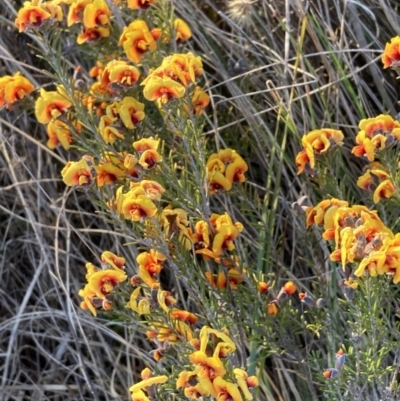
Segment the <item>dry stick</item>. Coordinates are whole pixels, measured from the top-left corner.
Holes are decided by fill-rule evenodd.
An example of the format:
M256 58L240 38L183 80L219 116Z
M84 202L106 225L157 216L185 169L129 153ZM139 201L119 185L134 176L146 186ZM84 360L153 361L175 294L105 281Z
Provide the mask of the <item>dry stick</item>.
M342 81L347 78L349 78L355 75L361 71L369 67L369 65L376 61L381 57L377 57L367 64L362 67L359 67L350 73L336 80L322 86L321 87L311 91L307 94L304 94L296 97L292 100L294 101L306 98L312 94L318 93L325 89L330 87ZM220 131L235 125L241 122L247 121L247 118L242 118L218 128L217 130ZM253 114L252 117L259 116L269 112L277 110L280 106L274 106L269 108ZM214 134L214 130L211 130L204 133L203 135L207 135Z

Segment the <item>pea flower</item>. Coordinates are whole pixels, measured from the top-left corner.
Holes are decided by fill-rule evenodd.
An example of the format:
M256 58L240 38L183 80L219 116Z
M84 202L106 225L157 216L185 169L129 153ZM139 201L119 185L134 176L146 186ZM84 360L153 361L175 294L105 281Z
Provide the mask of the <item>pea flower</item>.
M145 297L141 296L141 287L137 287L132 293L129 301L126 306L134 311L140 315L145 314L150 314L151 312L151 305L149 300Z
M160 104L165 104L173 99L182 98L185 93L185 87L181 84L168 77L162 77L152 76L147 82L144 88L143 94L146 99L152 101L158 100Z
M111 12L105 0L94 0L86 5L84 9L83 18L83 23L86 28L91 29L101 26L108 25L111 14Z
M296 292L297 288L293 281L288 281L288 282L284 284L284 285L281 289L277 297L278 302L282 302L289 298L288 297L292 295Z
M120 257L113 253L109 251L104 251L101 255L101 262L111 267L116 270L123 270L125 269L125 265L126 259L122 257Z
M188 216L186 211L180 208L173 208L170 206L166 206L161 213L160 221L161 227L167 240L176 239L184 248L188 250L192 248L191 232L188 227L189 223Z
M105 38L110 36L110 29L107 27L98 26L100 27L90 28L83 29L85 30L77 36L77 44L81 45L82 44L86 42L96 42L102 38Z
M119 115L122 121L126 128L130 129L134 129L145 117L144 108L144 104L138 101L131 97L128 96L123 98L121 102L119 103L118 108Z
M207 178L209 182L210 190L210 194L214 194L217 190L221 189L230 190L234 182L245 182L245 177L244 173L249 169L246 163L243 159L235 150L229 148L219 151L221 152L211 154L206 164L207 174Z
M134 10L142 9L144 10L148 8L153 4L157 4L157 0L128 0L128 7Z
M70 131L70 127L65 123L59 120L51 120L47 126L47 134L49 138L47 142L47 146L51 149L55 149L60 143L64 149L68 150L73 139Z
M57 119L64 113L72 106L72 102L64 95L57 91L50 91L48 92L41 88L40 92L40 96L37 100L35 104L35 114L38 121L43 124L47 124L53 119Z
M214 357L208 357L205 352L201 351L196 351L188 356L191 363L197 366L196 367L195 371L199 378L207 378L213 381L216 377L225 375L226 371L221 360L217 357L213 356Z
M385 69L390 67L395 68L399 68L400 66L400 36L398 36L391 39L390 42L386 43L384 52L382 55L382 61Z
M208 248L210 244L210 231L209 226L207 222L203 220L199 220L201 221L196 222L195 229L194 233L190 236L194 244L199 248Z
M123 133L119 123L119 119L115 118L111 118L107 115L103 115L100 120L99 127L98 126L99 133L104 140L106 144L111 144L115 143L119 139L124 139L124 133Z
M251 389L257 386L258 386L258 380L256 376L248 376L247 372L241 369L236 368L233 371L234 374L238 385L244 396L246 400L250 401L253 400L253 396L249 389Z
M129 60L135 63L139 63L141 61L143 54L149 50L153 51L157 49L157 45L145 21L141 20L136 20L131 23L128 27L124 28L121 36L119 41L119 45L122 45L124 49L126 55Z
M157 212L157 208L151 199L145 195L136 196L133 192L126 194L123 198L120 210L119 211L125 219L129 219L133 221L140 221L145 218L154 216Z
M152 138L142 138L141 140L137 141L135 141L132 145L135 150L140 153L145 151L148 150L157 150L160 141Z
M209 105L210 101L210 97L209 96L206 92L202 91L200 87L196 87L191 99L193 114L196 115L200 115L204 113L205 108Z
M267 306L266 310L268 314L272 316L276 316L277 315L279 311L280 305L278 300L272 300Z
M153 284L158 282L158 276L163 268L162 262L166 261L166 256L159 252L151 248L150 252L143 252L138 255L136 259L139 267L139 275L142 280L151 288Z
M90 4L91 4L93 0L74 0L70 5L67 17L67 26L69 27L78 22L81 22L83 17L85 7Z
M224 289L229 286L233 290L237 289L237 285L244 281L243 275L244 277L245 271L241 272L235 269L229 269L227 273L223 272L219 272L218 274L212 274L208 272L205 273L207 280L214 288L220 289Z
M147 78L143 81L141 85L146 86L149 80L155 77L163 78L168 77L186 87L191 83L195 83L197 78L199 78L203 73L203 69L201 57L197 56L190 52L185 54L174 54L163 59L161 66L152 71Z
M138 183L138 184L144 191L145 195L149 197L150 199L154 201L158 201L161 199L161 195L165 192L165 189L158 183L154 181L150 180L143 180Z
M15 25L18 29L20 33L28 29L35 28L39 28L44 22L52 17L51 13L41 6L38 1L27 1L21 9L19 9L15 23Z
M191 31L187 23L181 19L178 18L174 20L175 38L178 41L182 41L190 39L192 35Z
M221 376L217 376L213 382L213 385L218 395L218 401L225 401L229 400L236 401L243 401L243 399L238 388L235 384L225 381Z
M64 182L67 186L75 186L86 187L90 185L93 181L93 177L91 172L91 168L83 157L80 161L76 162L68 162L61 172L62 177Z
M6 76L0 77L0 107L6 104L7 109L10 109L12 104L13 104L19 100L21 100L27 95L31 93L34 89L34 85L26 78L18 72L13 76Z
M266 293L269 289L269 284L267 282L261 281L257 283L257 288L259 293L262 294Z
M336 378L339 374L340 373L337 369L333 368L328 368L322 373L325 378L328 379L332 379Z
M150 399L145 396L144 391L150 396L155 395L155 385L159 384L163 384L168 381L168 377L164 375L158 376L152 376L152 375L148 368L143 370L141 375L143 380L130 387L129 391L132 393L131 396L133 401L146 401Z
M343 134L341 131L327 128L321 128L323 129L314 130L310 132L302 137L302 145L304 150L299 153L296 158L296 165L299 167L298 174L302 173L308 163L313 170L315 168L316 156L323 154L333 147L333 145L343 145Z
M101 187L105 185L109 185L117 181L124 176L126 172L123 163L115 157L107 157L98 164L95 168L97 175L96 180L97 178L97 186Z
M129 88L133 86L138 80L140 76L140 73L138 69L124 61L118 60L113 60L105 66L101 76L101 82L104 87L108 87L110 85L117 85L123 88Z
M101 270L96 272L91 275L88 281L88 285L91 290L95 293L96 297L103 299L114 289L116 285L126 280L128 276L121 270Z

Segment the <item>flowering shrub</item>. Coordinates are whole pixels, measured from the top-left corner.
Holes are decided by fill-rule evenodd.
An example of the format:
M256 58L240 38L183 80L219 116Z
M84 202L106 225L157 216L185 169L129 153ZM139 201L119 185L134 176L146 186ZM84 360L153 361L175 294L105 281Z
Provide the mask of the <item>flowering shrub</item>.
M272 354L282 354L296 365L305 364L295 347L290 348L287 333L295 335L300 328L311 336L328 338L326 349L335 359L307 352L306 380L318 382L322 393L336 380L344 382L357 371L357 377L368 378L379 370L397 375L392 356L379 360L375 367L367 366L368 356L349 344L349 338L330 338L329 325L333 315L325 298L337 298L337 294L318 287L313 279L296 277L296 272L282 267L273 271L263 268L264 258L263 248L271 246L258 231L265 231L264 221L275 219L276 202L269 202L270 190L250 181L254 174L248 152L233 140L226 144L205 134L209 120L206 111L214 97L207 79L207 55L199 54L187 43L193 36L189 24L176 16L173 4L165 0L56 0L50 1L32 0L24 3L15 20L17 31L32 34L40 43L44 59L52 69L54 81L39 88L33 108L37 122L46 126L48 149L62 152L68 160L59 172L70 193L82 192L124 239L119 253L104 249L96 262L87 262L81 273L80 306L84 313L138 328L138 342L152 348L135 373L137 380L127 389L133 401L181 399L244 400L262 399L268 393L264 388L266 360ZM316 206L306 206L304 197L293 204L299 224L310 230L304 237L312 239L311 226L324 228L314 250L322 249L329 269L318 271L319 285L340 287L345 299L335 305L367 343L372 324L350 319L357 313L366 312L366 296L375 309L381 295L379 282L391 289L400 282L400 235L392 216L385 216L385 209L371 210L368 203L398 202L397 143L400 137L400 122L387 113L361 120L348 156L354 165L361 160L369 163L352 185L372 194L356 203L345 200L347 177L338 175L335 169L351 138L345 135L345 129L321 128L310 130L301 139L301 148L294 161L298 174L316 184ZM0 106L10 109L34 90L34 85L18 73L0 78ZM65 61L55 43L57 34L74 39L76 55L85 54L85 59L71 71L71 61ZM386 45L382 59L385 68L397 69L399 61L398 37ZM388 300L382 313L394 306L393 297ZM263 204L258 209L249 207L248 203ZM273 189L278 200L280 189ZM282 251L290 252L287 243Z

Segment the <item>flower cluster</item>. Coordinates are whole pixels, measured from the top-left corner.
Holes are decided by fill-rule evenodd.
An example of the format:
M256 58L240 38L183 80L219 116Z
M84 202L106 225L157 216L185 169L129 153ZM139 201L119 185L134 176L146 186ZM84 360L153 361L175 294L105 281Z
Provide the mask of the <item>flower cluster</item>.
M363 189L370 191L373 195L373 199L374 203L378 203L382 199L387 199L391 197L396 194L396 190L394 185L389 171L381 163L377 162L373 162L362 176L359 177L357 181L357 186Z
M378 151L382 150L395 143L400 140L400 122L395 120L390 115L380 115L374 118L362 119L359 124L359 131L356 137L356 141L357 145L353 148L352 153L359 157L365 156L370 162L374 161Z
M237 368L232 368L228 362L228 356L236 351L236 346L229 336L226 330L216 330L204 325L199 334L199 339L192 339L191 344L197 350L189 355L189 361L191 362L193 370L183 371L179 374L176 384L177 389L184 388L184 395L190 399L197 399L201 397L213 397L219 400L226 400L230 399L234 401L253 400L251 389L259 384L255 376L249 376L244 370ZM228 374L235 377L236 383L224 378Z
M332 261L342 262L343 270L348 263L355 266L354 276L362 278L367 270L371 276L387 274L392 276L395 284L400 283L400 233L394 235L390 229L383 224L376 211L370 211L367 207L359 205L348 206L347 202L334 199L330 199L320 202L317 206L307 208L307 227L313 224L323 225L324 229L323 238L327 240L334 240L334 250L330 256Z
M8 76L8 75L0 77L0 107L6 105L6 109L11 109L11 105L27 96L34 90L34 85L27 79L18 72L13 76Z
M140 84L144 86L143 94L146 99L152 101L156 101L159 106L164 105L173 99L178 99L184 96L187 88L189 88L191 84L195 84L197 79L203 74L203 68L201 58L193 55L193 53L175 54L164 58L161 64L161 66L151 71L147 78ZM207 95L200 96L201 92L198 88L194 88L194 92L192 95L192 104L193 110L197 110L200 104L205 103L204 107L208 104L203 97ZM195 102L193 104L193 98L196 94Z
M211 195L222 189L228 192L232 187L233 183L237 182L241 183L245 181L245 177L244 173L249 169L246 163L243 159L235 150L228 148L212 154L208 159L206 164L207 174L207 179L209 183L209 190Z
M61 144L64 149L68 150L73 139L73 135L79 134L81 130L81 123L75 119L74 120L68 112L73 105L71 98L68 96L64 87L58 86L56 91L47 91L43 89L40 90L40 95L36 101L35 106L35 113L38 123L45 124L48 136L47 146L52 149Z
M316 162L316 158L331 150L336 145L343 145L343 134L341 131L327 128L321 128L323 129L314 130L303 136L302 141L303 150L298 153L295 160L296 165L298 169L297 175L303 172L309 167L313 172Z
M79 295L84 298L81 304L81 309L89 309L95 317L97 314L96 309L101 307L106 310L110 310L112 307L112 303L110 299L110 295L118 284L126 280L127 276L124 271L125 265L125 259L114 254L109 251L105 251L101 256L104 268L100 269L96 267L91 263L86 264L87 273L86 276L87 283L84 288L79 291Z
M243 229L243 225L239 222L233 223L232 218L226 213L222 215L214 214L210 217L210 226L206 221L202 220L198 221L195 226L195 231L191 238L197 248L196 253L204 255L207 258L212 258L218 263L220 263L220 257L226 251L233 251L235 248L234 241Z
M96 316L100 309L117 315L119 305L126 305L121 315L139 320L145 329L147 339L155 345L151 354L155 362L171 356L170 349L187 357L194 370L181 372L176 385L177 389L183 388L187 397L211 396L219 400L232 398L236 401L253 399L251 389L257 385L257 378L248 376L245 370L233 367L229 357L237 349L227 332L204 326L198 334L200 314L178 306L184 303L169 292L160 277L163 270L180 272L183 252L201 266L208 260L211 269L220 264L217 274L200 271L198 277L216 289L235 288L252 277L242 266L236 250L236 241L244 227L223 210L218 214L212 213L204 183L207 178L210 194L220 189L230 190L234 183L244 183L248 165L234 149L225 149L213 154L193 175L185 155L180 155L169 135L171 131L187 148L194 135L201 151L206 152L205 143L200 137L201 117L211 98L199 85L203 70L202 58L191 53L176 52L166 56L168 49L177 48L192 35L190 28L182 19L162 15L163 9L153 6L157 0L113 0L117 9L146 10L141 19L132 20L120 33L117 25L113 26L112 3L107 0L33 0L25 3L14 22L20 31L42 29L40 36L44 47L50 46L48 33L68 27L65 32L74 34L79 45L86 43L96 46L95 53L87 46L87 55L95 65L87 75L81 65L77 66L72 78L45 90L41 88L35 104L36 121L46 126L49 149L55 149L59 144L67 151L72 145L87 152L80 160L67 162L60 173L66 186L85 190L99 199L108 215L132 231L139 248L134 269L125 271L125 258L106 250L100 257L102 266L86 263L86 283L78 293L83 299L80 307ZM166 375L155 376L145 368L141 375L142 380L130 388L133 401L156 399L158 385L163 385L168 380ZM0 81L0 98L7 107L33 90L33 86L17 75ZM207 199L199 199L199 205L206 202L208 207L197 207L193 210L176 196L176 190L187 178L191 187L200 186ZM260 293L268 291L268 283L260 282L257 287ZM168 173L181 176L170 184L165 178ZM111 52L108 45L114 43L115 47Z

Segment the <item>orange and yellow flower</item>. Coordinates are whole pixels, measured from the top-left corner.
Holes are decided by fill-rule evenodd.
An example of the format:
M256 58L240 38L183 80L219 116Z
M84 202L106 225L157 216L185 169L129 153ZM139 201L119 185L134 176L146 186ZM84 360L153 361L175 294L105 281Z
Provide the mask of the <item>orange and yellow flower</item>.
M101 39L101 38L105 38L110 36L110 30L108 27L104 27L100 26L100 27L91 28L87 28L81 33L77 36L77 43L80 45L86 42L95 42Z
M60 143L64 149L68 150L73 139L69 126L65 123L59 120L51 120L47 126L47 133L49 138L47 142L47 146L51 149L55 149Z
M400 36L398 36L391 39L390 42L386 43L385 49L383 54L382 55L382 61L385 69L391 67L395 68L399 68L400 66Z
M243 394L245 399L249 401L253 401L253 396L249 389L251 389L257 386L258 386L258 380L256 376L248 376L247 372L241 369L236 368L233 371L235 377L238 385Z
M52 91L48 92L41 88L40 92L40 96L37 100L35 104L35 114L38 121L43 124L47 124L53 119L59 118L62 114L66 112L72 105L71 101L65 96L57 91Z
M0 77L0 107L6 104L8 109L10 108L12 104L22 99L27 95L31 93L34 89L34 85L26 78L18 72L13 76L6 76Z
M51 13L49 12L39 5L34 5L27 1L21 9L19 9L15 22L15 26L18 28L19 32L23 32L27 29L34 28L39 28L44 22L52 17Z
M373 196L373 200L375 204L379 202L382 199L388 199L395 195L397 192L395 187L393 183L390 179L386 179L379 184L375 190Z
M123 199L120 212L125 219L129 219L133 221L139 221L147 217L151 217L156 215L157 211L157 207L149 197L145 195L141 195L137 196L133 193L128 193Z
M219 153L215 153L210 156L206 164L207 173L210 189L210 194L214 194L218 189L230 190L234 182L245 182L245 177L244 173L249 169L246 163L243 159L235 150L229 148L220 151Z
M237 289L238 284L242 283L244 280L245 271L241 272L236 269L232 268L233 269L229 269L227 273L223 272L219 272L218 274L212 274L209 272L205 272L206 280L215 288L220 289L224 289L228 287L234 290ZM214 254L211 255L214 258L218 257Z
M205 108L209 105L210 101L210 96L199 87L196 87L191 99L193 114L196 115L202 115L204 112Z
M151 305L149 299L146 298L141 295L141 287L137 287L132 293L129 301L126 306L131 309L137 313L141 315L144 314L150 314L151 312Z
M131 97L128 96L123 98L119 104L118 109L119 115L126 128L130 129L134 129L145 117L144 108L144 104Z
M150 180L141 180L139 184L142 189L143 189L145 194L152 200L154 201L158 201L161 199L161 195L165 192L165 189L158 183L154 181Z
M89 287L95 294L97 298L103 299L120 283L126 280L127 276L124 271L120 270L100 270L90 275L88 282Z
M124 169L123 163L116 159L116 158L107 158L107 160L100 162L95 168L97 175L96 180L97 178L97 187L101 187L105 185L109 185L117 181L126 174L125 167Z
M208 378L213 381L216 377L225 375L226 371L220 358L214 356L208 357L205 352L201 351L196 351L189 355L190 362L196 365L195 372L199 378Z
M343 145L343 134L341 131L327 128L321 128L323 129L314 130L310 132L302 137L302 145L304 150L299 153L296 158L296 164L299 168L298 174L304 171L307 162L313 170L315 166L316 157L328 151L334 145Z
M92 183L93 179L92 172L91 174L91 169L86 160L82 158L79 162L68 162L61 172L62 177L64 182L67 186L88 186Z
M147 82L144 88L143 94L146 99L152 101L158 100L160 104L165 104L173 99L182 98L185 93L185 87L181 84L168 77L163 77L151 76Z
M137 256L136 260L139 266L139 275L142 280L150 287L159 280L156 279L163 268L162 262L166 261L166 256L159 252L151 248L150 252L142 252Z
M85 7L89 4L92 3L92 0L76 0L70 4L69 11L67 17L67 26L69 27L75 23L82 21Z
M123 31L119 41L119 45L122 45L124 49L126 55L129 60L135 63L139 63L141 60L144 53L150 50L154 51L157 49L157 45L145 21L141 20L135 20L127 27Z
M86 5L84 9L83 18L83 22L84 26L88 29L92 29L97 27L102 26L108 25L110 20L111 12L105 0L94 0Z
M181 19L177 18L174 22L175 35L175 39L178 41L182 41L190 39L192 35L191 31L187 23Z
M103 115L100 120L99 127L98 129L101 136L104 139L105 143L111 144L115 143L119 139L124 139L124 134L121 128L119 123L120 121L116 118L111 118L107 115Z
M144 391L148 392L148 388L158 384L162 384L168 381L168 377L164 375L160 376L153 376L148 368L143 370L141 375L143 380L130 387L129 391L132 393L132 400L136 401L140 399L143 400L143 398L133 398L136 397L142 397L141 393Z
M122 257L120 257L113 253L109 251L104 251L101 256L101 262L110 266L114 269L117 270L123 270L125 269L125 265L126 259Z
M175 239L180 244L187 250L191 249L192 245L191 235L191 231L188 227L189 224L188 215L186 211L180 208L173 208L170 206L166 206L163 210L160 217L160 223L166 239L169 240Z
M140 73L138 69L124 61L118 60L113 60L106 65L102 73L101 78L102 85L105 87L115 84L120 86L124 88L128 88L134 85L138 80L140 76Z
M142 9L146 9L150 7L153 4L157 3L157 0L127 0L128 2L128 7L134 10Z
M139 153L143 152L147 150L157 150L160 141L159 139L147 138L142 138L141 140L137 141L135 141L132 145L135 150Z

